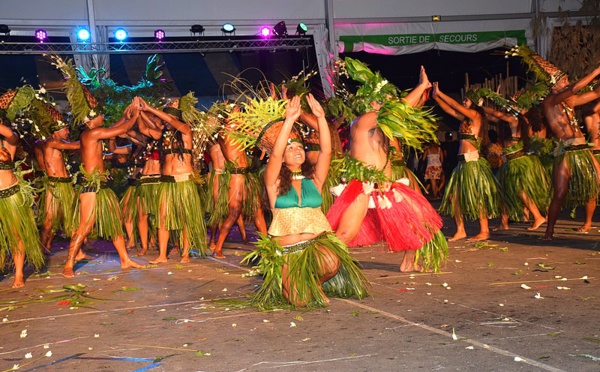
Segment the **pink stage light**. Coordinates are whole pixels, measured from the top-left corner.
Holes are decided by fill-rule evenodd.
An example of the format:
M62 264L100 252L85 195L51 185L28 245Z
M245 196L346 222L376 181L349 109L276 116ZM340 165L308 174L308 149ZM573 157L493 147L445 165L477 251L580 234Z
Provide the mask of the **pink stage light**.
M265 26L261 28L260 33L261 36L266 38L267 37L271 36L271 30L270 28Z

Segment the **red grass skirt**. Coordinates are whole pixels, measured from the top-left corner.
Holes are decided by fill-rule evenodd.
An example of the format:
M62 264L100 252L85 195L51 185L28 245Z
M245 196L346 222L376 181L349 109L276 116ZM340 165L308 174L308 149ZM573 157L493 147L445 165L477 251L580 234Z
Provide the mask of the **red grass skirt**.
M438 213L424 197L413 189L401 183L394 182L389 191L384 192L375 188L370 194L373 202L368 210L357 235L347 246L351 247L375 244L380 241L385 241L390 251L418 250L431 240L442 227L442 220ZM337 230L342 216L347 209L361 193L365 193L363 189L363 182L356 180L352 180L335 201L327 214L327 218L332 226L333 230Z

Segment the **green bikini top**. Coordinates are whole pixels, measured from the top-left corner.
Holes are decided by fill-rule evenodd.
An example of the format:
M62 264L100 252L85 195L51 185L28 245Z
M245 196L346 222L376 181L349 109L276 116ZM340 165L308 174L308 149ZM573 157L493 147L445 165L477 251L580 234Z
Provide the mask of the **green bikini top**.
M292 187L287 194L276 197L275 208L281 209L297 207L304 208L304 207L313 208L321 206L322 202L322 197L312 180L307 178L301 179L301 203L299 206L299 200L298 195L294 187Z

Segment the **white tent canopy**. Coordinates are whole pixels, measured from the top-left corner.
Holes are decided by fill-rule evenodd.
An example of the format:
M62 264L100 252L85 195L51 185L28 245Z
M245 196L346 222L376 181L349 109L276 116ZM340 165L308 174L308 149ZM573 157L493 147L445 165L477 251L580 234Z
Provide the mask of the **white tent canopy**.
M45 28L50 35L70 36L73 40L77 26L87 26L92 32L93 42L106 42L116 27L126 27L131 37L149 36L156 28L164 29L168 36L190 36L190 25L199 24L205 26L205 36L221 35L222 24L229 21L236 26L236 35L256 35L261 26L272 26L283 19L292 28L299 22L305 22L314 38L321 76L325 79L332 60L341 52L361 51L394 55L420 52L431 49L465 52L476 52L519 43L527 43L545 57L549 48L552 28L562 22L559 11L570 11L571 19L586 19L577 13L582 3L577 0L457 0L447 1L431 0L409 1L387 0L241 0L237 1L189 0L173 0L166 2L159 0L1 0L0 5L0 24L7 24L12 30L11 35L32 35L37 28ZM534 39L531 23L532 19L545 20Z

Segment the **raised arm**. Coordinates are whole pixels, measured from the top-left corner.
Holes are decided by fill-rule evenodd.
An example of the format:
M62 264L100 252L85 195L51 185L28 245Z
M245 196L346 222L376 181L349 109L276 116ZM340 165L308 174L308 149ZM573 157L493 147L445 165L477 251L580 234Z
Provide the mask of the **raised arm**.
M111 127L107 128L95 128L90 131L90 136L95 139L98 140L113 138L129 131L133 126L138 119L139 115L139 111L135 110L132 114L131 118L127 118L124 116Z
M425 67L421 66L420 71L420 75L419 82L415 88L405 97L402 99L407 103L415 107L419 107L424 104L423 97L427 89L431 88L431 84L425 71Z
M574 106L580 106L588 103L600 98L600 85L599 85L593 91L587 92L579 95L575 95Z
M139 99L141 110L152 114L156 116L165 122L169 124L175 129L187 135L191 134L191 127L187 124L178 120L178 119L168 114L149 105L143 100Z
M48 142L49 147L61 150L79 150L80 148L80 143L79 141L75 141L71 142L62 140L53 140Z
M556 105L562 102L578 93L582 89L592 82L600 73L600 65L592 71L592 72L581 79L575 83L570 85L562 91L554 95L549 95L548 98L550 100L550 104ZM581 103L577 103L576 105L584 104L585 102ZM594 99L586 101L589 102Z
M318 190L321 190L329 171L331 159L332 150L330 134L324 111L322 107L312 94L307 94L307 101L316 120L318 125L319 141L320 149L315 166L314 180Z
M284 122L282 127L275 142L266 167L264 178L265 186L272 191L276 191L276 182L279 176L283 161L285 148L294 123L298 118L300 114L300 98L297 95L288 101L286 111Z
M502 112L486 106L481 106L488 117L489 118L493 120L494 119L498 119L514 125L518 124L518 120L514 115L504 112Z
M16 133L9 127L3 124L0 124L0 135L3 136L5 141L12 146L16 147L18 144L18 137Z
M478 119L479 115L477 111L467 108L455 100L448 96L440 90L437 82L433 84L433 89L432 94L434 98L441 108L450 115L460 120L467 118L473 120Z
M155 140L157 140L161 137L162 133L162 128L158 127L155 122L151 120L148 116L146 112L141 111L138 121L138 129L140 133Z

